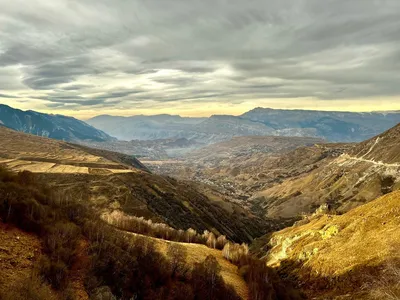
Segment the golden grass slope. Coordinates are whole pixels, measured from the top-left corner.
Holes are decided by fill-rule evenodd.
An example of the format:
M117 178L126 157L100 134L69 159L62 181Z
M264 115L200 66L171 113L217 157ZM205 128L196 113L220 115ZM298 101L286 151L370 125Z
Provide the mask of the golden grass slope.
M400 191L397 191L354 209L343 215L338 216L326 215L317 216L307 224L287 228L273 234L269 244L272 248L265 257L268 265L283 268L295 275L302 283L306 290L314 289L313 295L322 285L328 290L332 287L335 293L365 293L362 287L373 276L375 281L388 264L393 265L400 261L400 200ZM348 299L359 299L355 296ZM368 274L372 274L369 279Z

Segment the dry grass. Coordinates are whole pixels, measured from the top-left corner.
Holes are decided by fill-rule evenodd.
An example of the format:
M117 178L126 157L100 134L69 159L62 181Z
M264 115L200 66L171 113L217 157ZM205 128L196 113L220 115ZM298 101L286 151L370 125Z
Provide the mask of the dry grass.
M81 167L69 165L52 163L44 162L32 161L18 160L14 160L4 164L8 169L16 172L23 171L29 171L33 173L62 173L71 174L76 173L85 174L89 173L88 167Z
M365 275L362 270L372 270L385 265L387 261L399 261L400 253L392 250L400 248L400 190L352 210L341 216L324 215L302 226L288 228L274 234L271 241L273 248L269 253L267 260L269 265L277 265L286 260L303 263L304 275L301 269L297 272L300 277L306 276L309 284L314 278L328 278L332 279L349 276L356 282L363 281ZM360 287L354 287L355 290Z

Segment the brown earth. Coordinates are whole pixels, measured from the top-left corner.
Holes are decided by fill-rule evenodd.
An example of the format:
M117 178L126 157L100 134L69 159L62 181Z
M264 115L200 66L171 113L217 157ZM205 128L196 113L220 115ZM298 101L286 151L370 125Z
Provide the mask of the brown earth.
M6 290L10 289L18 282L22 279L29 278L33 271L35 261L38 259L41 253L41 244L39 239L34 235L22 231L15 227L5 224L0 221L0 290Z
M90 260L88 255L88 251L89 243L85 240L81 240L78 245L76 251L75 260L71 268L70 273L70 277L71 287L73 290L74 295L74 299L79 300L88 300L89 297L85 288L84 284L86 279L87 273L90 267Z

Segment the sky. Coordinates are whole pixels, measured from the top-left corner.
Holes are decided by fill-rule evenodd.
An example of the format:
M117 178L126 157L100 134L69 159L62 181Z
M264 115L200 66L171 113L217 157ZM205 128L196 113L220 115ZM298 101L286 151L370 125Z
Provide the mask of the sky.
M153 0L0 0L0 103L18 108L70 115L83 119L101 114L124 115L171 113L186 116L207 116L213 114L240 114L255 107L289 108L351 111L400 110L400 0Z

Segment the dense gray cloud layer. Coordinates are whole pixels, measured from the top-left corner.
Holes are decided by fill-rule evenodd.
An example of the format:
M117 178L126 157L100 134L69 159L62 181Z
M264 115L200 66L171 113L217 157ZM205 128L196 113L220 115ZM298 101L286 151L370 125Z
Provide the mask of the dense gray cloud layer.
M201 103L205 102L236 103L251 99L292 99L309 97L324 100L357 99L371 97L400 96L400 1L396 0L203 0L83 0L0 0L0 98L30 99L43 102L47 107L55 109L66 108L74 109L118 107L123 108L155 106L170 102Z

